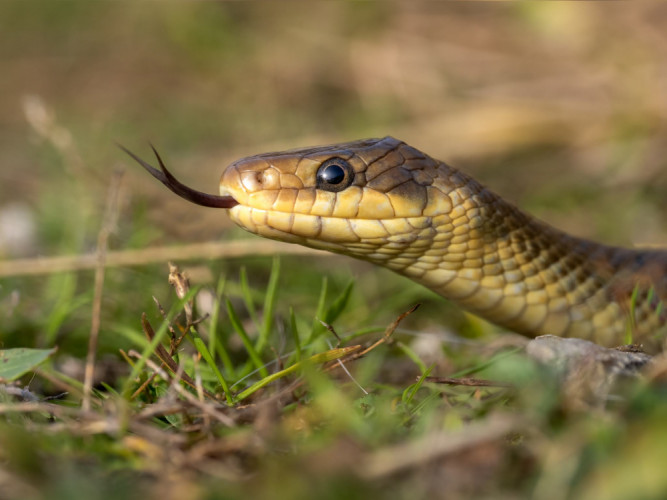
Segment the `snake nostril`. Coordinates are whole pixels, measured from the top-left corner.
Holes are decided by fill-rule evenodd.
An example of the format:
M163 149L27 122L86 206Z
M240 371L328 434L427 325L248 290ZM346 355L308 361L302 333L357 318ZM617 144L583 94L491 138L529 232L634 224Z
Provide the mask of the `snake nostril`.
M263 177L262 172L254 171L247 171L241 173L241 181L245 189L249 192L254 192L262 189L264 181Z

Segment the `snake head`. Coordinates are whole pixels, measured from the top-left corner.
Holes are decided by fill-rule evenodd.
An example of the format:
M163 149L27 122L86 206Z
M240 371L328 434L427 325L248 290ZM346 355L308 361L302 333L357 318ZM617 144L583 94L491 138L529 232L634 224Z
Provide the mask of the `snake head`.
M434 226L446 219L453 206L446 189L438 184L445 176L439 175L440 163L392 136L330 145L256 155L233 162L223 173L219 191L234 198L239 204L229 211L230 218L247 231L269 238L345 254L363 259L386 262L418 240L427 240L435 234Z

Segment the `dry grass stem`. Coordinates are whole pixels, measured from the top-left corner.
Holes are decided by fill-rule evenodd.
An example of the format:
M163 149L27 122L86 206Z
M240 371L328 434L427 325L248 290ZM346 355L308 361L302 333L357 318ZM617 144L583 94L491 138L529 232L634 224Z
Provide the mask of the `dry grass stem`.
M22 100L23 111L28 123L36 133L40 137L52 145L62 156L65 160L64 165L69 171L70 177L80 179L85 178L89 172L84 163L73 141L71 132L66 128L57 123L55 113L52 108L46 105L40 96L34 95L25 95Z
M199 362L200 357L196 354L193 354L193 362L195 374L195 382L198 400L199 400L201 404L204 404L205 389L203 388ZM210 429L211 423L210 417L207 413L203 413L203 427L206 429Z
M334 347L338 347L341 345L342 341L332 325L318 319L318 320L322 326L326 328L337 340L336 346Z
M457 432L435 432L425 435L420 439L382 449L369 455L362 463L359 474L368 479L380 479L428 463L432 463L443 457L490 441L502 439L511 432L520 430L526 425L521 419L498 414L483 421L474 422Z
M181 272L177 266L171 262L167 263L169 268L168 283L173 286L176 294L179 299L184 299L190 289L190 284L188 279L185 274ZM184 304L184 309L186 317L186 322L188 326L193 324L193 310L192 301L190 300Z
M175 391L189 403L211 417L225 425L231 427L235 427L235 422L229 417L218 411L209 403L200 402L196 397L179 385L178 380L173 379L171 386ZM146 359L146 365L166 381L170 379L166 372L149 359ZM127 353L132 357L139 359L141 358L141 354L133 350L131 350Z
M0 404L0 414L19 413L32 413L41 412L48 413L55 416L62 417L66 415L76 415L80 413L80 410L76 408L69 408L65 406L42 402L21 402L17 403L6 403Z
M414 312L421 304L417 304L407 311L399 315L386 329L382 337L368 347L363 349L361 345L353 346L350 348L355 350L349 355L342 359L337 359L324 369L326 373L338 367L342 367L346 370L343 363L350 362L361 358L381 345L390 341L391 336L399 325L401 321Z
M401 321L414 312L420 307L420 304L417 304L411 308L407 311L401 314L386 328L382 338L377 341L369 347L365 349L359 353L354 355L355 358L363 356L381 344L387 342L396 329L399 325Z
M175 353L180 341L184 337L181 337L177 342L172 345L170 354L161 343L156 346L155 353L162 363L161 367L167 367L174 375L178 374L178 378L192 388L198 390L196 382L187 373L183 373L181 368L172 357ZM150 342L156 336L154 330L147 319L145 312L141 317L142 325L142 329ZM154 373L132 394L131 399L138 397L153 381L158 373ZM216 396L202 388L203 394L210 399L218 401ZM172 376L167 378L171 380Z
M150 247L138 250L107 251L104 267L127 267L153 264L168 261L229 259L250 256L277 255L315 255L331 257L330 253L274 241L252 239L224 242L213 241L176 246L166 246ZM0 278L8 277L49 274L96 269L98 262L97 255L93 253L80 255L52 257L40 257L0 261Z
M459 378L442 377L430 376L425 379L428 382L450 385L478 387L502 387L507 388L514 387L513 385L497 381L473 378L469 377Z
M122 178L122 171L116 171L112 178L108 193L103 223L98 235L96 254L97 265L95 269L94 292L90 333L84 376L83 398L82 407L83 411L89 411L94 375L94 367L99 333L102 304L102 298L104 282L105 262L108 245L108 239L110 235L116 228Z
M43 369L38 368L34 371L36 375L46 380L56 388L66 392L73 397L78 398L83 398L83 392L76 386L70 384L51 373Z

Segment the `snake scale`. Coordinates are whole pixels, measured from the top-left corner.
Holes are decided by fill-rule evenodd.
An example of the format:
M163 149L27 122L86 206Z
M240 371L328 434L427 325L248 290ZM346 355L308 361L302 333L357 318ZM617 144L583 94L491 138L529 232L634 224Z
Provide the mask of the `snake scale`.
M230 219L246 230L264 237L323 249L375 263L416 281L475 314L511 330L531 337L546 334L587 339L607 346L620 345L629 330L652 351L658 347L667 322L667 251L630 249L609 246L569 235L519 210L469 176L392 137L386 137L247 157L232 164L222 174L219 196L197 192L180 183L168 172L156 151L160 171L128 151L130 155L159 180L182 197L202 205L229 209Z

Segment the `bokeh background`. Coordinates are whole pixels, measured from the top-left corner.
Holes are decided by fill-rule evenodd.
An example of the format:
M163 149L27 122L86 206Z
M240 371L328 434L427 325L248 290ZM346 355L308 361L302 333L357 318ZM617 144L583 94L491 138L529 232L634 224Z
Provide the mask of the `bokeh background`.
M224 165L240 157L273 150L391 135L468 172L532 214L579 235L622 245L667 244L667 6L660 4L599 3L277 2L43 2L3 1L0 7L0 259L82 254L94 251L113 172L123 169L122 202L110 249L117 250L245 237L220 212L187 204L164 189L116 148L117 141L150 160L149 141L156 145L173 171L192 187L213 193ZM6 345L44 344L85 338L89 329L91 272L6 278L0 282L0 316ZM376 321L373 304L391 294L398 312L417 300L434 300L433 314L422 314L424 322L442 324L442 302L381 270L340 257L287 259L286 283L312 280L317 287L324 271L341 286L351 278L360 278L355 298L367 304L352 321ZM113 269L107 274L102 325L137 316L150 305L149 295L164 293L164 262L140 268ZM238 267L238 261L192 264L193 281L205 284ZM251 258L251 280L264 284L269 258ZM287 298L314 308L314 298ZM112 334L102 344L116 348ZM449 307L454 323L460 313Z
M667 4L660 2L236 2L1 0L0 5L0 347L59 348L52 360L22 381L38 397L63 393L62 380L81 380L93 315L93 271L47 272L32 276L12 274L16 259L90 255L97 246L110 187L123 171L116 221L107 243L111 252L171 247L177 261L185 244L246 239L257 250L268 243L232 226L223 212L189 205L152 179L115 146L120 143L149 160L152 141L177 177L199 190L215 192L223 167L239 157L268 151L392 135L467 172L529 212L574 234L620 245L667 245ZM149 485L142 498L223 498L230 483L242 498L374 498L468 498L582 498L664 498L665 410L658 397L639 398L622 413L582 412L565 421L560 407L543 403L556 392L534 380L536 391L524 390L508 411L531 416L525 435L474 448L375 484L339 478L338 471L355 469L363 453L407 443L432 430L460 430L506 404L471 392L421 392L411 406L402 403L420 370L401 350L382 349L353 365L357 378L385 399L359 401L356 385L348 399L345 382L310 391L319 403L268 411L216 440L202 439L188 426L136 433L124 405L115 413L104 406L95 422L84 412L73 414L65 431L45 415L4 414L0 434L0 498L22 498L42 487L45 498L130 498ZM323 277L328 278L329 303L354 281L351 301L334 324L339 334L385 326L417 302L424 305L401 324L406 344L441 376L487 362L488 356L477 355L492 342L468 340L457 358L461 337L488 336L495 330L406 279L341 256L299 256L283 254L273 333L264 358L290 352L289 308L302 334L313 326ZM160 325L153 295L168 309L176 301L168 282L165 256L145 265L107 269L101 304L96 380L101 401L118 388L129 367L118 351L142 346L141 313ZM273 260L266 255L243 258L178 260L201 290L198 307L224 282L226 294L241 315L246 314L239 275L246 268L253 302L261 308ZM223 311L218 325L239 365L248 357ZM72 391L59 405L78 412L81 399ZM90 436L88 423L108 425ZM204 337L212 320L199 325Z

